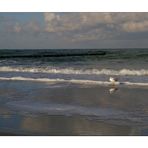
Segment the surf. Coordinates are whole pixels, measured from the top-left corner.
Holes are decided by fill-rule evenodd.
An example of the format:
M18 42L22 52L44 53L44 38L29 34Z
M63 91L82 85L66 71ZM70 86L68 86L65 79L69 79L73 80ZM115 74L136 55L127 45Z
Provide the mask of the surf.
M148 76L148 69L141 69L137 70L133 69L121 69L117 70L111 69L81 69L67 68L63 68L47 67L42 67L44 68L38 67L35 68L31 67L13 67L7 66L4 66L0 67L0 72L20 72L37 73L48 73L52 74L50 73L57 74L71 74L80 75L84 74L89 75L111 75L124 76L128 75L135 76Z

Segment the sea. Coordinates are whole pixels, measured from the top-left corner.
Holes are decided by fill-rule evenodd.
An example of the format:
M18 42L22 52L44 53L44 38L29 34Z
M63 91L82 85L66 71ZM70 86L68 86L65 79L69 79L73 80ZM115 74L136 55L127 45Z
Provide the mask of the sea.
M148 49L138 49L140 48L130 49L124 49L1 49L0 52L0 135L148 135L148 62ZM113 84L109 80L110 76L119 80Z

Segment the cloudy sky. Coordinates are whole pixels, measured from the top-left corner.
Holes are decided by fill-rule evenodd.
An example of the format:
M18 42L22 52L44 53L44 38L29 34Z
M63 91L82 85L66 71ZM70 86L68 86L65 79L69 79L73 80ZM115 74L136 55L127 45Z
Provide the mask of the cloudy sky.
M6 49L17 48L21 49L32 48L67 48L123 48L148 47L148 13L102 13L98 12L92 13L88 12L84 13L76 13L78 12L70 13L26 13L0 13L0 49Z

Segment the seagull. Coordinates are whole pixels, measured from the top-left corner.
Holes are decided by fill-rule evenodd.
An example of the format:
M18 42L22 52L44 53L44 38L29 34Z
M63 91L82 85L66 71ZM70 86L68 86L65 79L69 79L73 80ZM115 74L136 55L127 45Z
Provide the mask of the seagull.
M115 85L115 82L118 82L118 79L116 78L110 77L109 80L111 83Z

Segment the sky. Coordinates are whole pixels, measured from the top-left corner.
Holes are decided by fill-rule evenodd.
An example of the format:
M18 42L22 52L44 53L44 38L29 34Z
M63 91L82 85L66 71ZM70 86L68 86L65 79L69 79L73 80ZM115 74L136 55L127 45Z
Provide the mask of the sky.
M0 49L42 49L65 48L101 48L148 48L148 13L136 12L130 13L122 12L118 13L116 12L112 13L106 12L67 12L51 12L41 13L35 12L31 13L27 12L21 13L17 12L7 13L0 12Z

